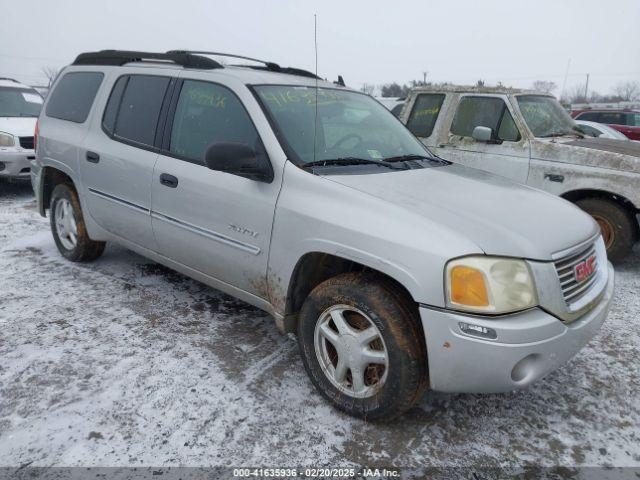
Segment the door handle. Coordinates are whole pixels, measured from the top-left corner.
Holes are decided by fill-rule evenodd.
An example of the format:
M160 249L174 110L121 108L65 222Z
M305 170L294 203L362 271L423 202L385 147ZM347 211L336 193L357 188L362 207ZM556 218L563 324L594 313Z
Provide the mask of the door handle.
M86 154L86 160L92 163L97 163L100 161L100 157L99 154L96 153L91 151L87 151Z
M544 175L544 179L554 182L563 183L565 178L563 175L546 173Z
M160 182L161 184L170 188L176 188L178 185L178 178L172 175L166 173L162 173L160 176Z
M457 148L457 146L452 144L439 144L438 147L441 148Z

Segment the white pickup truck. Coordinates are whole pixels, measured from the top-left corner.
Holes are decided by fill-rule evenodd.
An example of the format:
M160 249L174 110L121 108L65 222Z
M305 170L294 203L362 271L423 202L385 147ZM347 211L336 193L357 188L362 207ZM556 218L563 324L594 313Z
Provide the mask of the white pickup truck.
M438 87L418 87L411 92L400 115L401 121L437 155L447 160L494 173L562 197L574 203L592 215L601 228L609 257L614 261L622 259L640 237L640 231L637 218L640 206L640 143L600 138L586 138L578 129L576 124L553 96L542 93L504 88L452 86Z

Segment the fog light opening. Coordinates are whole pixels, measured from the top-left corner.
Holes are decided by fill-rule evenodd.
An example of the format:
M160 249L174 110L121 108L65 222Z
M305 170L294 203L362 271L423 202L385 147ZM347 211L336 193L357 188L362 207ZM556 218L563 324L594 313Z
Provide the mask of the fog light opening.
M543 360L542 355L535 353L527 356L520 360L513 368L511 372L511 379L517 383L523 383L541 371Z

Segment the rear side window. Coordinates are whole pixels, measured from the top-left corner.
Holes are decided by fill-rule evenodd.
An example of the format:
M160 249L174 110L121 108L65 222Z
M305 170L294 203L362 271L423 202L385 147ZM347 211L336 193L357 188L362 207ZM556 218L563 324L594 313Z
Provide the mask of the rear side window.
M259 152L263 150L259 136L248 114L238 98L227 88L216 84L199 81L185 80L177 103L172 127L169 151L176 155L199 163L204 161L204 156L207 149L212 143L223 142L242 143L250 146Z
M413 109L406 125L412 133L418 137L428 137L431 135L445 97L445 94L419 94L415 102Z
M114 133L116 119L121 102L123 93L129 77L127 76L123 76L118 79L111 92L103 117L103 126L110 135Z
M587 113L582 113L578 115L577 115L576 119L578 119L588 121L592 121L599 122L599 114L596 112L585 112Z
M507 141L519 141L521 137L516 125L503 99L495 97L478 97L466 96L461 99L456 112L451 128L451 134L467 137L471 137L474 129L478 126L484 126L492 129L494 137L498 140Z
M159 115L168 85L170 81L169 77L141 75L131 75L120 78L115 84L104 112L103 125L106 131L117 138L148 146L153 146L154 142Z
M601 112L599 115L599 121L600 123L620 125L624 125L626 123L623 119L623 114L616 112Z
M71 72L66 74L57 82L56 86L50 96L46 110L46 116L77 123L85 123L96 95L104 76L102 72Z

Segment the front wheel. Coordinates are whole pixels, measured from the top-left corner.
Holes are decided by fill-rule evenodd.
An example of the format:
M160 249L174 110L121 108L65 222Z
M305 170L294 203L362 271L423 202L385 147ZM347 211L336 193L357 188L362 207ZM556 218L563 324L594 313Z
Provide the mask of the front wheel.
M76 191L70 186L66 184L59 184L54 189L51 196L50 219L51 228L55 243L61 254L70 261L83 262L95 260L104 252L105 242L101 242L90 239L87 233L82 212Z
M600 227L609 259L614 262L618 262L624 259L630 252L636 239L637 224L634 216L618 204L610 200L603 198L588 198L577 201L576 205L594 218Z
M396 417L414 405L427 387L427 358L416 308L392 284L374 275L358 273L346 273L323 282L312 291L301 309L298 326L298 343L305 367L312 381L324 397L340 409L353 416L374 420L386 420Z

